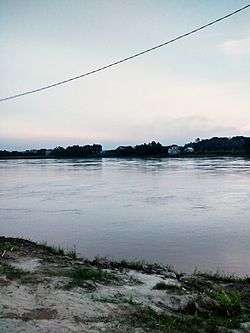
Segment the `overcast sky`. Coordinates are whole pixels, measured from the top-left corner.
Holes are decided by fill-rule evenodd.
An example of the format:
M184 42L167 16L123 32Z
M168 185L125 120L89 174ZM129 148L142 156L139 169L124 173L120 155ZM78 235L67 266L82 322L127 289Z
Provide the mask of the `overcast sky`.
M75 81L69 84L0 104L0 149L26 149L36 147L52 147L59 145L101 143L107 148L121 144L135 144L155 140L166 144L188 142L198 137L250 135L250 8L242 12L199 33L138 58L87 78ZM165 41L247 4L250 1L230 0L44 0L0 0L0 97L4 97L80 74L118 59Z

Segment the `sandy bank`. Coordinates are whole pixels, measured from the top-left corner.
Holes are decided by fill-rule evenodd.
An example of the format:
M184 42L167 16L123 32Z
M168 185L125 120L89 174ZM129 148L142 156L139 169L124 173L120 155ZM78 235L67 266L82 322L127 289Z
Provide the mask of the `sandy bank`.
M140 263L118 262L112 262L106 259L98 259L91 261L77 258L74 252L64 254L63 250L40 245L26 240L0 237L0 333L25 332L44 332L48 333L85 332L93 333L106 332L110 333L177 332L208 332L212 333L221 332L250 332L250 279L214 275L198 274L188 275L176 273L168 267L156 264L152 265Z

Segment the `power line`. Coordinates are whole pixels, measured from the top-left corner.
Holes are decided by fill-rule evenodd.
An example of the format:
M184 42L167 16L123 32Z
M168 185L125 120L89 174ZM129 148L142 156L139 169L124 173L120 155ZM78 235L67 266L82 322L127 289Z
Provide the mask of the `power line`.
M91 75L122 63L142 55L150 52L167 45L197 32L217 23L234 15L250 7L250 4L247 5L236 10L224 16L212 21L208 23L176 37L172 39L162 43L150 48L134 54L125 58L119 60L85 73L60 81L54 83L49 85L44 86L24 92L6 97L0 99L0 102L2 102L13 99L30 94L31 94L55 87L61 85L65 84L71 81L75 80Z

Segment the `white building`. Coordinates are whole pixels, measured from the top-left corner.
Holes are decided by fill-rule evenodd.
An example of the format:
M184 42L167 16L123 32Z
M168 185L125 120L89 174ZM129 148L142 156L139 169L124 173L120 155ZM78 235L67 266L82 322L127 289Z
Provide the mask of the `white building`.
M175 145L171 145L173 146L169 147L168 152L169 155L174 156L179 155L181 151L179 146Z
M194 152L194 148L192 147L189 147L185 148L184 152L187 153L193 153Z

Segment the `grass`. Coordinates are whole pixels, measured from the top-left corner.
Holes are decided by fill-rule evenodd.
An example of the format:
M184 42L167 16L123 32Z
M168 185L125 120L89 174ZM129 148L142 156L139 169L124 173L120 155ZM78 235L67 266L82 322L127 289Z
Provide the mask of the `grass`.
M72 258L73 259L77 259L77 253L75 248L66 252L66 255Z
M27 245L27 242L29 246L37 247L37 248L45 251L53 255L68 256L74 259L77 259L77 253L75 248L71 250L67 251L63 247L59 246L50 246L45 242L39 243L35 243L31 241L13 238L13 242L9 241L9 239L7 240L2 240L1 238L0 245L0 255L5 251L16 251L19 247L20 249L23 245ZM19 244L17 246L16 242L17 243Z
M0 266L0 275L5 275L7 279L12 280L21 280L19 281L23 284L36 284L40 282L42 277L36 274L35 273L20 269L21 268L16 268L11 265L7 263L1 263Z
M156 283L156 285L151 289L156 290L163 290L176 291L178 290L179 292L180 288L178 286L174 285L169 285L167 284L163 281Z
M219 313L223 315L229 317L240 314L242 310L241 300L241 296L239 292L235 291L228 291L222 290L214 294L214 299L218 302L219 306Z
M73 249L68 251L63 248L60 246L49 246L46 241L42 243L38 244L38 248L39 247L44 250L53 255L66 256L68 256L72 258L73 259L77 259L77 254L76 249Z
M156 330L159 332L177 333L194 333L198 332L198 328L200 328L200 321L196 319L186 319L183 317L176 317L164 314L158 314L150 308L143 308L136 311L135 318L136 323L139 323L145 327L149 329Z
M200 277L198 276L203 277L209 279L210 281L217 282L233 283L234 282L249 283L250 281L250 277L248 276L238 276L240 275L226 273L222 271L218 270L215 272L202 272L195 270L193 274L195 276Z
M131 318L131 324L134 326L139 324L147 329L154 330L158 332L171 333L214 333L219 332L219 327L225 327L225 333L228 329L239 328L241 322L245 322L250 320L250 314L244 314L240 316L232 316L230 317L218 316L214 314L206 317L197 315L191 316L186 316L182 315L176 316L165 314L159 314L149 308L138 308L134 314Z
M160 269L166 269L170 272L175 272L173 268L173 267L166 265L163 266L158 263L152 263L141 260L130 261L124 259L120 261L110 261L110 266L114 267L112 268L123 269L128 269L150 273L154 273L155 270ZM106 258L100 258L96 257L96 262L100 261Z
M27 272L27 274L22 275L20 279L20 282L23 284L33 284L33 285L43 282L43 278L42 275L38 275L34 273L31 273Z
M131 295L127 298L128 297L105 296L107 297L101 296L103 297L96 297L92 295L91 298L93 300L97 302L105 303L120 304L127 304L135 306L139 305L138 304L138 302L134 299L133 295Z
M138 302L136 302L132 294L131 296L130 294L129 298L125 299L125 302L131 305L138 305Z
M241 276L233 274L228 274L220 271L214 272L200 272L196 270L191 276L184 277L181 281L184 287L189 290L193 291L204 292L208 292L212 290L217 290L217 291L221 289L221 285L224 284L230 286L230 283L234 289L240 288L240 286L248 285L250 282L250 277L246 276Z
M129 276L129 280L126 281L127 284L132 285L143 285L144 283L140 280L133 276Z
M120 264L122 268L126 268L136 270L143 270L144 266L145 268L146 262L142 261L130 261L122 260L121 259Z
M18 268L16 268L6 263L2 263L0 266L0 274L5 275L8 279L12 280L15 279L19 279L23 277L25 275L29 274L29 272L23 270Z
M90 267L75 267L69 271L66 270L58 272L50 272L50 275L63 276L68 276L71 280L66 287L68 289L75 287L86 287L95 289L95 284L99 282L100 283L105 283L105 284L113 282L117 282L120 280L118 276L113 273L109 272L103 270ZM33 273L17 268L16 268L11 265L3 262L0 266L0 275L5 275L7 279L14 280L19 279L24 283L34 283L40 279Z
M14 245L9 242L4 242L0 243L0 253L4 253L4 251L15 251L17 248L18 247Z
M70 279L71 277L71 281L67 286L67 288L92 286L93 287L93 283L105 283L118 282L119 280L118 276L113 273L109 272L103 270L90 267L75 267L69 274ZM92 283L92 284L89 284L89 282Z
M48 242L43 242L39 244L38 243L38 247L39 247L44 250L51 254L56 255L65 255L65 251L62 247L58 246L50 246L46 243Z

